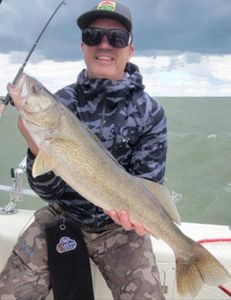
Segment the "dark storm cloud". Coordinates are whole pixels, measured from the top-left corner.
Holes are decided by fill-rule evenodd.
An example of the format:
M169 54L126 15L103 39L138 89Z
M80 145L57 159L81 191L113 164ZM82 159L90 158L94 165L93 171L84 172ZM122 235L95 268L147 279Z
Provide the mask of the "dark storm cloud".
M231 12L231 0L226 0L125 0L121 2L129 6L133 14L134 26L134 42L137 55L145 53L152 54L169 51L179 52L184 51L206 53L216 53L220 54L231 53L231 24L230 20ZM0 10L0 53L7 53L11 51L28 51L34 42L40 31L54 10L61 1L53 0L8 0L1 3ZM67 0L66 5L61 8L55 17L42 38L36 50L41 55L49 59L60 60L75 60L81 58L81 53L79 45L80 41L80 32L76 25L76 16L95 5L96 1L90 0Z
M139 42L139 46L142 50L147 49L167 50L176 51L192 51L212 53L215 52L221 53L226 52L231 52L231 25L230 21L231 9L231 1L227 0L205 0L201 1L197 0L170 0L166 1L153 1L153 5L143 15L141 12L141 4L139 9L140 13L139 14L136 7L135 9L138 21L135 24L137 29L137 33L136 37ZM138 24L145 24L144 27L140 28ZM141 29L146 33L144 37L142 33Z

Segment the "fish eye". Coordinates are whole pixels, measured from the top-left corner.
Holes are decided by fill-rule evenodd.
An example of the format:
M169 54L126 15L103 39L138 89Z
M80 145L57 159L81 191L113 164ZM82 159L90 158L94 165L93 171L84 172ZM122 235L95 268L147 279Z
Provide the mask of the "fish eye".
M36 84L32 86L32 91L34 94L38 94L38 93L42 92L43 88L44 87L40 84Z

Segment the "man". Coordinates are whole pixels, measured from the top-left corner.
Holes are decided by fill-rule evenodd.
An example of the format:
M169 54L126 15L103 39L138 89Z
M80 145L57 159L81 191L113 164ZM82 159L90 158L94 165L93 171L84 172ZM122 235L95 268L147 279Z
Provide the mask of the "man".
M132 38L132 22L129 9L123 5L112 1L102 1L89 11L83 14L77 19L77 23L82 31L82 40L81 45L87 69L80 72L77 82L58 91L56 95L58 100L71 109L73 113L97 135L104 145L124 168L131 174L162 183L164 179L167 143L166 138L166 122L163 110L144 90L142 83L142 77L137 66L129 62L130 58L133 53ZM40 197L48 202L50 206L40 209L35 215L35 222L23 233L14 249L0 278L0 293L3 299L45 299L50 289L50 266L47 257L47 242L49 247L48 237L45 230L45 226L65 217L71 218L80 228L85 240L89 255L99 268L112 292L114 299L119 300L143 300L147 299L158 300L164 299L149 236L145 232L142 224L132 224L129 219L129 212L124 211L118 212L113 211L105 212L87 201L74 191L60 178L49 172L36 178L31 177L31 169L38 150L19 118L18 127L29 145L27 164L27 173L29 182L32 188ZM12 85L8 85L9 93L13 89Z

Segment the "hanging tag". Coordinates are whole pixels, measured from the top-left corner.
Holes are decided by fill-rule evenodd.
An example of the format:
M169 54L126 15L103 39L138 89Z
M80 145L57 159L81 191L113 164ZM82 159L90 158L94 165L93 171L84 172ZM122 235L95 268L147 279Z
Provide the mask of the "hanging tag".
M59 225L61 226L59 226L62 231L64 231L66 229L65 220L65 215L63 211L62 210L61 215L62 223Z

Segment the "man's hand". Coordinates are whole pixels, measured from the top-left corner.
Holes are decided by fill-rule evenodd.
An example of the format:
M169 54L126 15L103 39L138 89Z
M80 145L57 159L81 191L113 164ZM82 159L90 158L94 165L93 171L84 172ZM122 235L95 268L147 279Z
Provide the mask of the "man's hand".
M122 226L125 230L129 231L130 230L135 230L135 231L138 235L142 236L145 234L145 230L142 224L138 223L134 223L134 225L130 220L128 214L126 211L122 210L118 213L116 211L113 210L109 211L103 211L111 217L114 222Z
M18 119L18 126L19 130L26 141L31 151L35 156L37 155L39 150L37 146L34 142L26 128L25 129L24 125L20 115ZM20 96L19 89L15 87L12 83L10 83L7 85L7 89L9 94L10 95L13 102L18 111L21 108L22 104L22 100Z

